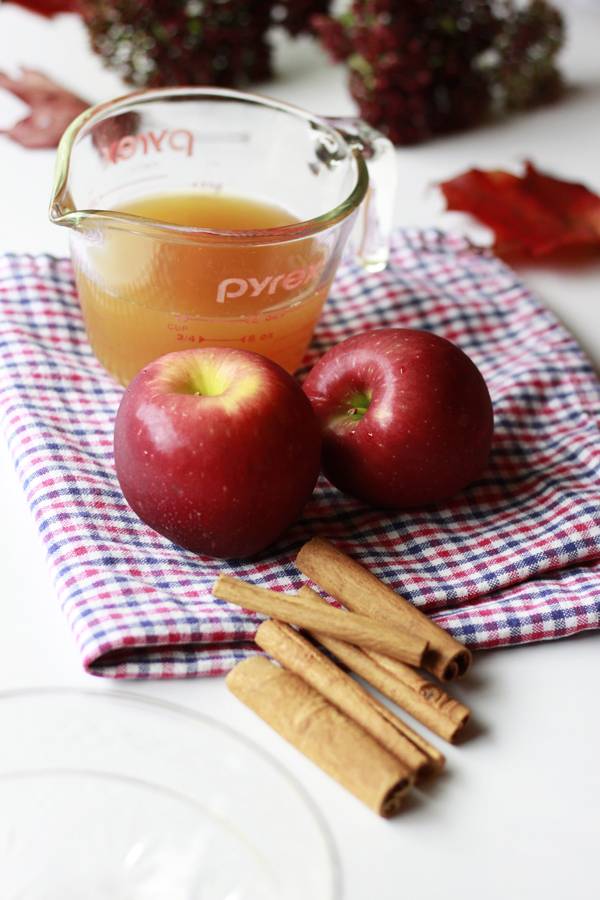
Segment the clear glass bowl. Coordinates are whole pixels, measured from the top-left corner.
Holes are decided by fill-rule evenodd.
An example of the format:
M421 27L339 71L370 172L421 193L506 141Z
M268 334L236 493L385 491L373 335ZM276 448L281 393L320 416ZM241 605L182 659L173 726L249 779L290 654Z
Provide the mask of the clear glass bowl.
M271 758L247 740L210 719L174 706L125 694L52 690L0 694L0 897L4 900L339 900L339 869L331 838L316 808L297 782Z

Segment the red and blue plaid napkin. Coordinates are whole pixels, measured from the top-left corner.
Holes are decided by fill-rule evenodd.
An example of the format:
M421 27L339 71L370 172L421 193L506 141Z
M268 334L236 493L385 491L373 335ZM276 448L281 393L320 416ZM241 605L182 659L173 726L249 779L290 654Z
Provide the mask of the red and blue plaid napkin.
M454 341L477 363L488 384L495 408L495 438L489 464L477 483L445 503L421 510L391 514L367 508L339 493L322 477L302 517L267 553L235 564L194 556L153 532L134 516L121 494L113 466L112 431L122 391L97 363L85 338L69 261L45 256L0 256L0 399L3 430L43 544L60 603L71 626L87 671L102 676L152 678L220 674L257 649L252 640L261 618L211 597L211 586L222 571L264 587L295 592L305 580L293 563L300 546L315 534L327 537L428 613L459 640L479 649L553 638L600 626L600 385L581 349L551 314L534 299L512 270L488 253L475 251L466 241L435 232L402 231L394 236L391 264L385 272L369 275L347 260L342 265L305 363L308 368L330 345L363 330L386 326L425 328Z

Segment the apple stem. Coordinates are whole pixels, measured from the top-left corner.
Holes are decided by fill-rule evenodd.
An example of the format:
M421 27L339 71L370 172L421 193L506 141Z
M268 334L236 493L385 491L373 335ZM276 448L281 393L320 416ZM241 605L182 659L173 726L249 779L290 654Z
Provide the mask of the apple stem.
M367 412L367 407L350 407L347 413L349 416L358 415L362 416Z

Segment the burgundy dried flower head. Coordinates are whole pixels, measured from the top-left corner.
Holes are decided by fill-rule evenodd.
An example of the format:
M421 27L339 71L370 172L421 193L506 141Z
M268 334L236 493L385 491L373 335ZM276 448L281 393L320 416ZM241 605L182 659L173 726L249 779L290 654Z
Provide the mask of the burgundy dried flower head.
M525 108L555 97L561 87L554 59L564 37L560 14L545 0L533 0L524 8L513 0L354 0L349 11L339 17L319 16L312 21L322 43L335 61L345 60L349 68L349 86L363 119L387 134L396 145L414 143L435 135L469 127L512 108Z
M79 0L80 11L89 31L92 48L102 56L107 66L117 71L126 82L138 86L197 85L242 86L269 79L272 74L271 47L267 36L274 25L278 23L294 35L309 30L312 16L328 12L330 0L172 0Z
M272 20L281 25L293 36L314 31L312 22L315 17L328 15L331 0L279 0L281 1L272 5Z

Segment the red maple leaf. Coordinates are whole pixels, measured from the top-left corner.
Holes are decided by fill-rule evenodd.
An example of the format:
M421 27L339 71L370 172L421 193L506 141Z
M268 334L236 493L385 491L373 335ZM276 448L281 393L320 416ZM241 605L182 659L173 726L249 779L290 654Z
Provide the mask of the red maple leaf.
M504 257L522 257L538 259L555 255L564 250L600 249L600 197L581 184L556 179L537 170L531 163L527 162L524 174L519 176L501 170L485 171L474 169L440 185L449 210L468 212L495 232L494 251Z
M33 12L41 15L50 18L60 13L69 12L78 12L78 0L11 0L12 3L23 7Z
M13 80L0 71L0 88L6 89L26 103L30 108L30 114L9 129L0 132L28 149L53 148L57 146L66 127L82 112L89 107L89 103L56 84L41 73L23 68L21 80Z

